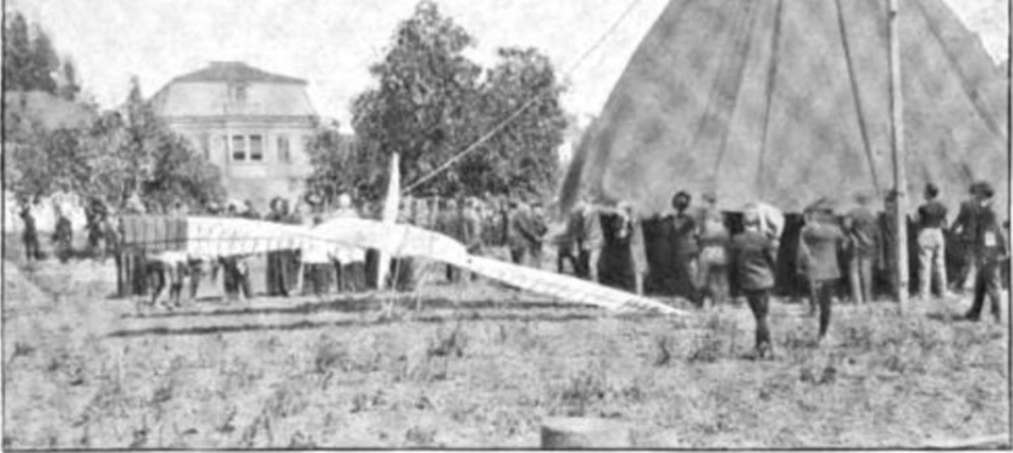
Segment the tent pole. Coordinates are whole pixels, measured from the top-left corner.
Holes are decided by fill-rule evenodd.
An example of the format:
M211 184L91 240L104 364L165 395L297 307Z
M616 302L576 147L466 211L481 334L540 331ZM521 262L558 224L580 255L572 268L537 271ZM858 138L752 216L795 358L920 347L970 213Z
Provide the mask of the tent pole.
M907 206L907 184L903 112L904 108L903 97L898 27L899 11L899 0L889 0L889 31L891 87L890 92L892 124L892 156L896 199L894 217L896 232L896 241L894 253L896 253L896 295L899 307L902 312L907 308L909 275L907 246L908 248L908 235L906 218Z

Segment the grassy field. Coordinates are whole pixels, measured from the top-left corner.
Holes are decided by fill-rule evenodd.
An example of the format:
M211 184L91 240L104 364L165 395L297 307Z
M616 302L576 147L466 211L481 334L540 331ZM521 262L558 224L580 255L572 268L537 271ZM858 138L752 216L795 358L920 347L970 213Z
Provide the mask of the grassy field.
M775 303L771 316L777 359L757 362L744 357L752 347L752 319L745 307L730 306L698 311L685 321L643 316L616 316L594 309L568 306L484 284L463 288L436 285L411 296L377 295L338 300L264 298L231 305L207 298L171 314L160 310L137 312L133 301L109 299L115 283L112 267L83 262L64 265L48 262L30 269L6 265L3 289L4 447L22 448L194 447L538 447L540 420L553 415L581 415L625 420L634 426L637 447L916 447L935 440L1007 433L1010 419L1007 333L1004 325L954 321L968 301L935 301L902 318L890 303L858 307L838 304L830 340L819 349L811 345L817 323L798 305ZM380 307L385 300L396 304L389 318Z

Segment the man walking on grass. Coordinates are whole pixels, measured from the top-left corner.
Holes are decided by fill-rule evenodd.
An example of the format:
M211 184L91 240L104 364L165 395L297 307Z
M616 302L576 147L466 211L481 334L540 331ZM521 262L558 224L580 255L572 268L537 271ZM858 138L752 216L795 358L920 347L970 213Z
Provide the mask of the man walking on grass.
M974 322L979 320L985 297L989 297L991 313L996 322L1001 322L1001 294L1000 267L1003 262L1009 259L1007 242L1004 236L997 217L992 208L992 203L994 191L990 184L983 182L977 184L977 191L976 202L978 215L977 227L971 234L974 263L977 268L974 289L974 297L972 306L965 318Z
M821 200L806 209L810 213L813 223L807 223L800 232L799 255L798 261L811 282L811 290L812 304L819 307L819 343L823 340L827 333L831 317L832 292L841 275L838 263L838 254L845 238L843 233L835 221L833 209L828 200Z
M733 237L731 245L732 262L736 267L741 287L744 292L756 322L755 344L756 358L760 359L768 357L773 354L767 319L769 308L770 292L774 286L774 273L777 249L774 240L762 232L759 214L754 210L746 210L743 221L746 231Z

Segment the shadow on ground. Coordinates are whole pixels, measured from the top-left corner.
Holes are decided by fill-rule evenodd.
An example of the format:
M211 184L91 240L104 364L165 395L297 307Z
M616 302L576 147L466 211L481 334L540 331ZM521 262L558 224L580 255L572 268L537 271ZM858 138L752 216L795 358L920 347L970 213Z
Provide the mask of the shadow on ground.
M148 336L174 336L211 335L229 333L271 331L288 331L317 329L331 327L366 327L394 323L413 324L440 324L460 320L485 321L537 321L558 323L593 320L601 317L600 313L590 311L583 313L560 313L543 312L521 313L511 312L507 313L481 314L475 310L468 313L429 314L402 319L395 318L353 319L322 321L303 320L284 323L266 323L260 322L229 325L178 327L169 327L161 326L138 329L125 329L112 332L106 336L116 338L124 338Z

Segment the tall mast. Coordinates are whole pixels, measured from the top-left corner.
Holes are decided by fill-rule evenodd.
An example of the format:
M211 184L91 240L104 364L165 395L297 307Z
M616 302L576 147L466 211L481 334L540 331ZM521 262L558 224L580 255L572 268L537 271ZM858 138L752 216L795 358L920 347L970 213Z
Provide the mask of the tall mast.
M908 236L906 216L907 208L907 180L903 114L904 108L899 38L899 0L889 0L889 22L890 88L892 127L892 156L895 196L896 194L894 217L896 236L895 250L897 267L895 287L897 300L902 311L907 307L909 275L907 250L908 244Z

